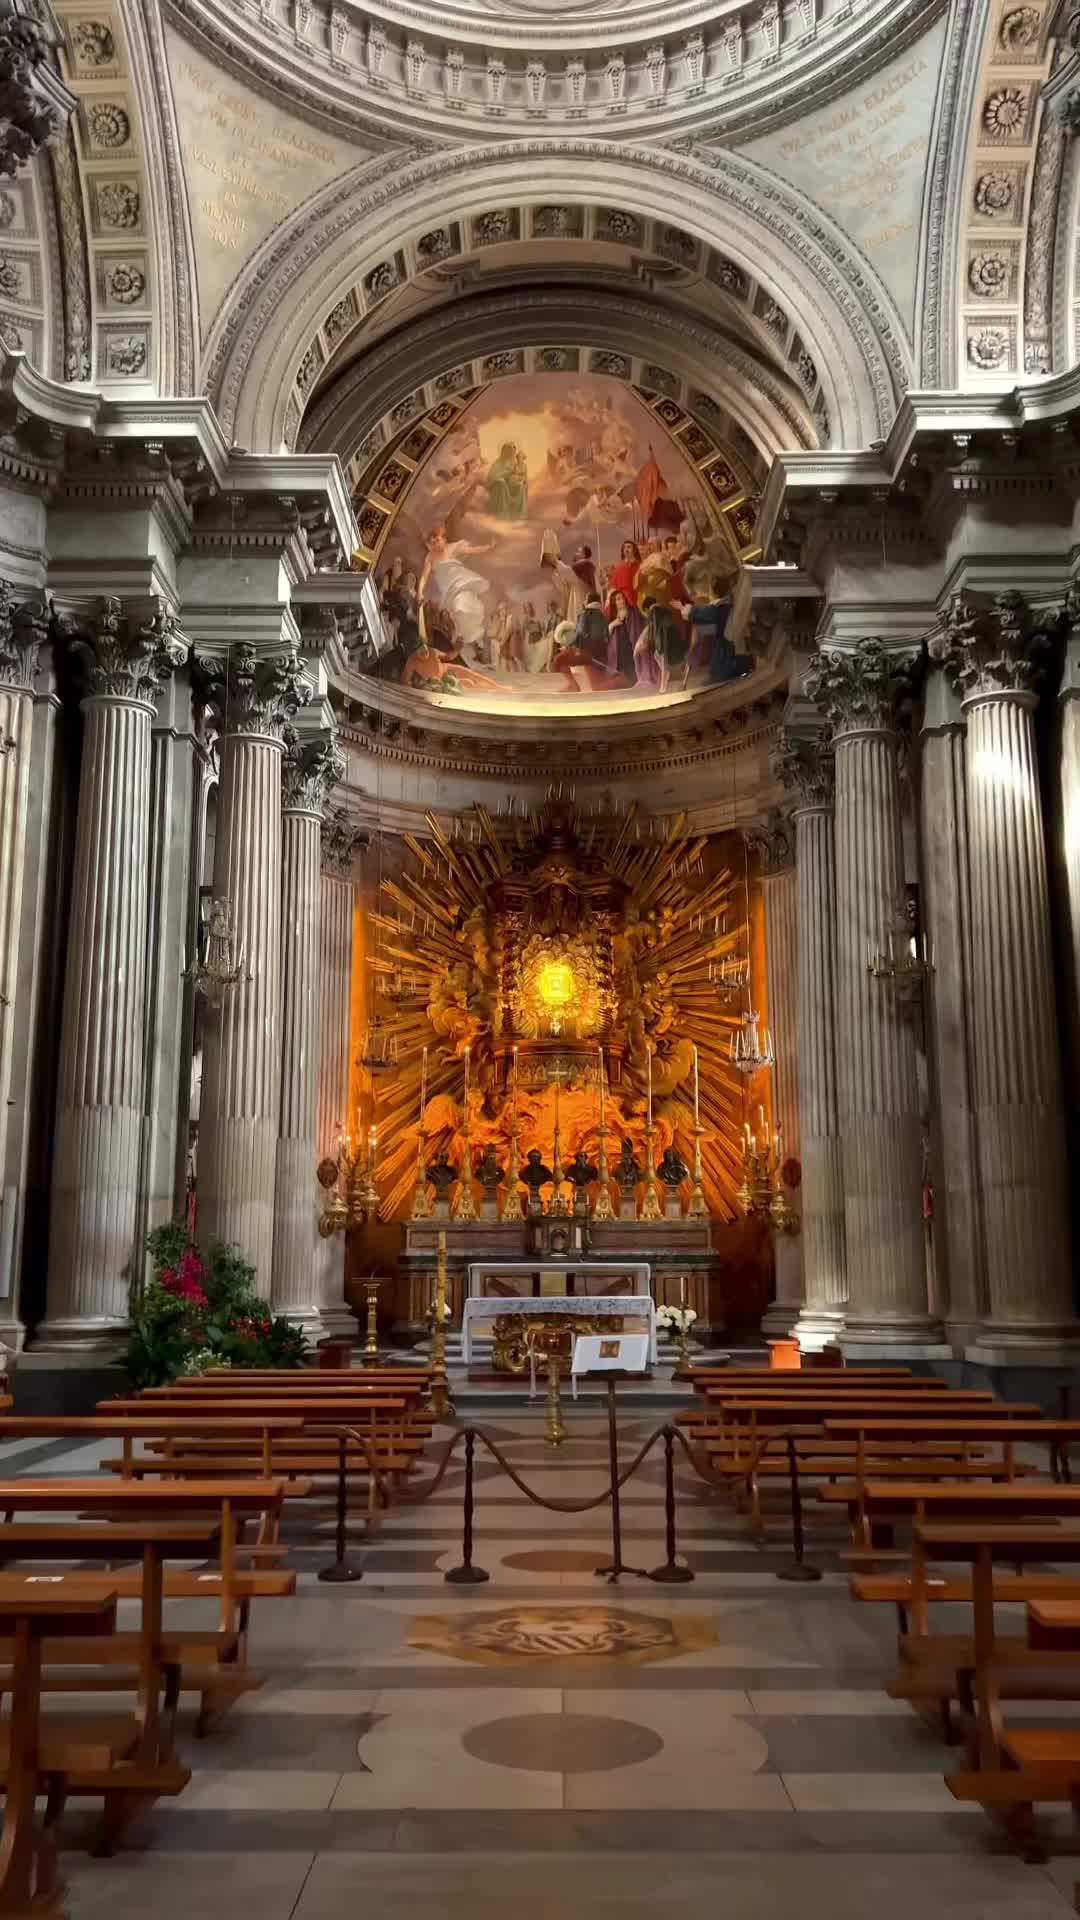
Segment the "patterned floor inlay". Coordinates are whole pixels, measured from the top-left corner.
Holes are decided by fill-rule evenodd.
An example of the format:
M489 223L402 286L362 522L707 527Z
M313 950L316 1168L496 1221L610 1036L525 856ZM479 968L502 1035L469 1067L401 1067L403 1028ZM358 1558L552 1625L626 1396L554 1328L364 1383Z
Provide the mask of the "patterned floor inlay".
M554 1548L513 1553L503 1556L502 1565L507 1568L522 1571L533 1571L594 1573L611 1554L600 1548L590 1549Z
M653 1730L631 1721L571 1713L514 1716L484 1723L470 1729L461 1739L465 1751L474 1758L504 1767L559 1773L579 1773L611 1770L639 1763L664 1750L664 1740Z
M500 1665L572 1660L637 1664L674 1658L686 1652L716 1645L714 1625L705 1617L681 1615L677 1618L616 1610L603 1606L525 1606L459 1615L440 1614L417 1617L408 1637L408 1645L484 1664Z

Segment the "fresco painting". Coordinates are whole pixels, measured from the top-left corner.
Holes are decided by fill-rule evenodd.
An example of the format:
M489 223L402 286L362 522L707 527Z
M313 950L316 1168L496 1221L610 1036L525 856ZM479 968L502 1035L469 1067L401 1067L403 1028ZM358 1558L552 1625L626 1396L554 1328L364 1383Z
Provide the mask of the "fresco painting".
M481 393L429 457L402 504L375 574L391 643L376 671L418 693L483 703L556 704L574 697L614 696L635 703L737 677L752 664L732 650L726 631L737 561L715 525L694 469L643 402L623 384L600 376L541 374L506 377Z

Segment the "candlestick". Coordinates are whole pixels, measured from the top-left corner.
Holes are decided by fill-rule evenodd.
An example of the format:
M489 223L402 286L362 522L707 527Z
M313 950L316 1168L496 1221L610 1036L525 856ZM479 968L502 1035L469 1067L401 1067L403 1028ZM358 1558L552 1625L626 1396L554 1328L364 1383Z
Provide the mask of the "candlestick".
M421 1219L429 1216L429 1208L426 1174L424 1164L424 1119L426 1106L427 1063L428 1051L426 1045L422 1050L422 1054L416 1171L411 1212L411 1219Z
M694 1097L694 1119L695 1131L700 1125L699 1080L699 1060L697 1044L693 1045L693 1075Z
M648 1043L647 1048L647 1128L651 1134L653 1122L652 1095L652 1046Z
M599 1178L597 1195L593 1208L593 1215L595 1219L606 1220L615 1216L610 1190L610 1181L606 1147L605 1067L603 1048L599 1046L600 1131Z
M518 1116L518 1049L515 1045L512 1054L512 1115L510 1159L507 1174L507 1180L501 1214L502 1220L519 1220L524 1218L520 1191L519 1133Z
M429 1409L434 1418L441 1420L454 1417L455 1410L450 1392L446 1368L446 1346L445 1307L447 1300L448 1286L446 1233L438 1234L436 1281L434 1299L432 1337L432 1370Z

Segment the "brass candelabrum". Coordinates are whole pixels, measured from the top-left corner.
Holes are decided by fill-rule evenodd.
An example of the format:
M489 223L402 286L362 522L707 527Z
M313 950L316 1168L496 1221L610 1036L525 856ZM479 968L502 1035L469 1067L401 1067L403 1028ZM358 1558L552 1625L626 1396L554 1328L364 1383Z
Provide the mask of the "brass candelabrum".
M703 1167L701 1144L704 1130L700 1124L694 1126L694 1152L691 1196L688 1210L689 1218L708 1218L708 1209L704 1190Z
M780 1174L783 1157L781 1128L777 1127L770 1133L764 1121L763 1109L759 1106L757 1131L752 1130L749 1121L744 1126L743 1182L735 1198L745 1216L766 1219L775 1230L790 1233L796 1231L799 1223L784 1194Z
M378 1212L379 1196L374 1177L375 1141L369 1136L366 1146L359 1144L354 1150L350 1135L344 1134L339 1142L336 1158L324 1158L317 1169L317 1179L329 1196L318 1221L319 1234L324 1238L363 1224L368 1217Z
M473 1181L473 1166L470 1128L467 1107L463 1128L463 1147L461 1167L457 1193L451 1211L453 1221L471 1222L477 1219Z
M436 1280L433 1307L432 1346L431 1352L432 1373L429 1409L434 1419L442 1421L455 1417L455 1409L450 1390L446 1364L446 1325L448 1297L447 1242L445 1233L438 1234Z

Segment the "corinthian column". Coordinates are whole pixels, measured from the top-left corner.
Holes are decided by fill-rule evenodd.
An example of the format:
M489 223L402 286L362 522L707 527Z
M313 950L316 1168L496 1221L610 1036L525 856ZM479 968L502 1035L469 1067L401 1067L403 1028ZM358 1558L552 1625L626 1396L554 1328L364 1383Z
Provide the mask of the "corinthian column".
M76 631L71 645L86 669L87 682L62 1030L56 1139L54 1153L47 1323L42 1334L54 1346L81 1345L124 1327L134 1260L143 1100L146 944L148 920L148 848L151 729L158 687L187 654L169 614L158 605L144 625L115 599L106 599L92 622Z
M321 837L320 926L320 1062L317 1119L317 1160L336 1159L340 1137L348 1122L354 893L351 878L354 855L365 836L340 807L324 818ZM344 1235L332 1235L318 1241L318 1296L321 1320L329 1331L352 1331L356 1323L344 1299Z
M748 831L750 846L757 852L764 907L766 966L767 1017L775 1052L772 1080L774 1119L780 1129L783 1160L799 1154L796 919L796 888L794 827L789 817L776 809L761 828ZM803 1296L802 1248L793 1211L793 1229L773 1232L775 1283L775 1297L762 1322L762 1330L769 1335L788 1334L798 1318ZM786 1190L789 1206L796 1197Z
M273 1305L294 1320L317 1327L319 1322L316 1139L319 1070L320 908L320 833L327 792L344 776L345 762L330 732L304 742L293 729L286 729L282 771L282 1061L274 1233Z
M922 1147L914 1028L885 981L870 976L868 954L881 948L903 897L901 818L894 703L904 672L915 660L868 638L853 648L823 652L806 673L805 689L832 721L835 754L838 974L838 1059L849 1293L844 1342L878 1345L921 1343L930 1338L922 1217Z
M832 750L820 736L786 736L778 770L785 784L795 792L797 985L799 1136L802 1182L798 1197L801 1216L804 1298L796 1329L802 1349L816 1351L836 1337L843 1327L847 1290L843 1178L836 1065L836 883L833 824L834 770Z
M1000 1349L1049 1347L1076 1333L1071 1294L1062 1082L1050 936L1049 899L1034 727L1036 656L1044 642L1021 595L1009 591L984 608L952 600L936 650L961 693L968 726L966 780L970 856L973 1080L989 1315L974 1354L992 1360Z
M6 1164L8 1112L12 1080L12 1046L28 810L35 676L40 650L48 635L49 614L42 593L19 599L18 589L0 579L0 1168Z
M256 1268L259 1289L268 1296L272 1282L275 1182L281 1079L281 856L282 848L281 765L283 728L307 696L296 652L260 659L248 643L235 645L228 660L203 661L210 678L221 682L222 760L215 847L214 895L230 904L243 975L217 1008L207 1008L199 1142L198 1197L201 1234L236 1244Z

